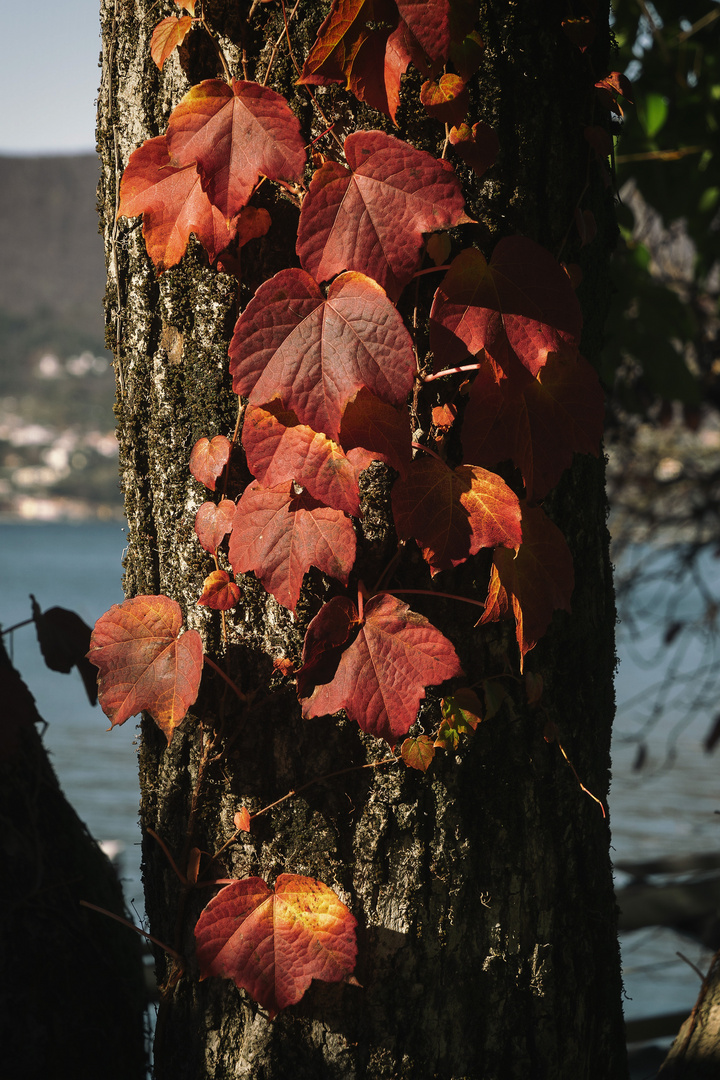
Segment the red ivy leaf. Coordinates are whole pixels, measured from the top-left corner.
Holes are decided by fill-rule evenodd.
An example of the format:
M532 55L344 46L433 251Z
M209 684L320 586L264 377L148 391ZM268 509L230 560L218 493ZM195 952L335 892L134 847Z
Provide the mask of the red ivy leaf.
M211 261L231 243L236 233L236 221L227 222L218 209L213 207L202 187L201 179L194 162L178 167L171 161L166 136L161 136L147 141L132 153L121 180L118 216L133 217L143 214L143 235L148 253L159 272L177 264L184 253L191 233L195 234L207 251Z
M480 122L474 124L471 129L465 122L456 127L452 127L449 134L449 141L455 152L478 176L482 176L488 169L494 165L499 151L499 139L491 127L484 123Z
M195 7L197 0L175 0L176 6L182 10L187 11L190 15L194 17L195 13Z
M232 527L232 522L235 510L235 504L232 500L224 499L218 504L207 502L203 503L196 514L195 523L195 530L201 545L207 552L214 553Z
M462 124L469 107L469 93L464 82L458 75L450 74L444 74L437 82L428 80L422 86L420 92L420 100L425 109L430 116L444 123L456 126Z
M226 571L216 570L206 577L203 583L203 589L200 597L197 601L198 605L205 606L213 610L229 610L236 606L240 599L240 589L230 578Z
M203 666L202 641L197 631L189 630L181 634L182 614L179 604L164 595L152 596L142 595L112 606L96 623L92 634L88 658L98 669L99 703L114 727L143 710L147 710L170 742L174 731L197 698Z
M411 57L393 28L398 23L398 12L394 0L333 0L329 14L319 29L317 38L305 62L299 83L310 85L341 83L360 100L390 116L394 120L399 101L400 81Z
M306 157L300 124L281 95L254 82L233 80L232 87L220 80L212 79L193 86L172 112L168 123L167 138L170 151L179 166L196 162L204 178L204 185L211 202L221 211L226 220L231 220L247 202L261 175L276 181L296 182L301 179Z
M345 139L345 153L349 168L337 162L326 162L314 175L300 213L297 249L302 265L320 281L329 279L344 270L357 270L374 278L395 300L420 266L424 251L423 233L438 231L472 220L463 212L464 201L458 180L450 164L380 131L358 131Z
M450 46L450 0L433 0L432 4L424 0L397 0L397 6L401 17L426 54L435 62L444 63L448 58Z
M343 415L340 436L340 443L350 457L356 449L367 452L372 459L382 460L405 475L412 459L412 442L409 413L406 407L397 408L380 400L363 387L348 404Z
M321 882L309 877L283 874L277 878L274 892L261 878L246 878L226 886L205 907L195 927L196 952L202 978L218 976L232 979L238 987L244 989L274 1017L279 1011L300 1000L313 979L338 983L352 974L356 958L355 919L333 891Z
M432 739L424 734L416 738L411 737L404 740L401 747L401 757L406 766L425 772L434 758L435 748Z
M453 471L441 461L431 455L419 455L412 463L407 479L397 481L392 490L392 507L398 536L402 539L415 538L433 574L461 563L481 549L501 545L512 548L518 547L522 539L520 524L521 514L517 496L498 475L475 466L461 466Z
M420 701L424 698L426 685L436 685L463 672L452 644L430 622L396 597L383 594L371 598L365 606L363 620L354 639L340 654L334 673L317 665L323 634L315 631L313 625L319 619L324 629L328 619L326 608L334 608L335 622L328 660L334 661L337 651L360 620L354 605L344 598L335 598L320 611L310 625L303 653L303 667L298 674L298 688L301 695L304 717L314 717L334 713L342 709L368 733L394 744L405 735L415 721Z
M430 316L431 347L444 366L461 362L469 354L476 354L485 349L487 355L502 368L509 368L513 352L534 376L545 363L549 352L577 353L582 323L580 305L563 269L546 249L525 237L509 237L498 242L489 264L476 248L465 249L457 256L435 296Z
M234 816L233 822L237 831L249 832L251 820L249 812L246 807L243 806Z
M479 68L485 52L485 46L481 36L474 31L470 31L461 41L451 41L450 50L450 57L460 77L467 83Z
M251 404L264 405L278 398L285 409L294 412L299 421L337 441L344 408L363 386L391 405L403 403L412 385L416 366L411 338L394 306L375 282L359 273L344 273L330 285L326 300L316 282L302 270L288 268L261 286L236 323L229 351L234 392L248 396Z
M508 458L521 469L528 499L532 502L540 500L555 487L565 469L572 465L573 453L599 453L604 421L604 395L595 371L581 355L575 358L548 353L547 361L535 379L522 369L509 378L497 378L492 365L484 362L474 381L463 423L462 439L465 459L491 467Z
M175 17L171 16L164 19L154 28L151 40L151 56L158 68L162 69L164 62L171 54L175 48L183 42L192 25L193 21L190 16Z
M211 490L215 490L217 478L221 475L229 461L232 449L232 443L227 437L219 435L210 440L206 437L201 438L194 446L190 458L189 466L192 476L199 482Z
M327 506L356 516L360 515L358 474L372 459L369 454L359 454L361 461L351 461L337 443L306 425L299 424L294 413L283 410L275 401L263 407L249 407L245 415L242 437L249 469L262 486L271 488L293 480L307 489L311 496Z
M516 624L516 636L520 651L520 669L522 673L524 657L544 634L556 609L570 610L570 600L574 586L574 575L571 555L564 537L540 507L523 506L522 517L523 542L516 554L499 547L493 554L493 565L486 609L480 621L486 623L504 616L511 608Z
M253 571L266 589L284 606L294 611L298 601L304 575L312 566L346 584L355 559L356 539L352 525L342 512L323 506L306 493L294 494L292 484L284 484L271 489L264 489L254 480L246 489L237 506L229 546L229 559L234 573Z

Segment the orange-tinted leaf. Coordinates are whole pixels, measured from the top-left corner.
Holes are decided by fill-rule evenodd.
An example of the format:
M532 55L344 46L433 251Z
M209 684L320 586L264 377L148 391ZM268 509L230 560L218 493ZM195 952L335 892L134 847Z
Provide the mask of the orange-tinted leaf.
M235 573L254 571L263 586L282 604L294 612L299 597L304 575L312 566L346 584L355 559L356 540L351 521L340 511L323 506L306 493L295 494L291 482L266 490L254 480L246 489L237 506L229 546L229 560Z
M429 80L422 85L420 93L420 101L430 116L444 123L455 126L462 124L469 107L469 93L464 82L458 75L450 74L444 74L437 82Z
M429 621L395 597L383 594L371 598L365 605L362 625L354 605L344 598L336 598L324 607L310 624L303 653L303 667L298 674L298 688L302 701L304 717L314 717L334 713L342 709L365 731L394 745L414 723L427 686L438 684L463 672L452 644ZM316 658L322 654L322 643L329 620L328 609L335 615L326 665L319 665ZM347 647L341 647L357 626L357 634Z
M198 481L211 490L215 490L217 480L229 462L232 449L232 443L227 437L219 435L210 440L206 437L201 438L194 446L190 457L189 466L192 476Z
M398 536L402 539L415 538L433 574L461 563L482 548L494 547L499 544L516 549L521 542L520 507L517 496L498 475L474 466L462 466L454 471L434 456L421 454L412 463L407 478L398 480L392 488L392 507Z
M240 589L230 578L226 571L216 570L205 578L201 595L197 601L198 605L205 606L213 610L228 610L236 606L240 599Z
M235 510L235 504L232 500L224 499L218 504L207 502L203 503L196 514L195 523L195 531L204 550L214 553L232 527L232 523Z
M313 85L341 83L360 100L394 118L399 102L400 79L408 65L410 57L393 31L398 21L398 11L392 0L333 0L329 14L319 29L317 38L305 62L299 83Z
M344 273L330 285L326 299L315 281L301 269L287 269L261 285L236 324L229 351L234 392L249 396L250 404L265 405L276 398L304 424L337 442L344 407L364 386L385 402L398 405L404 402L413 382L416 365L411 338L396 308L374 281L360 273Z
M245 415L242 438L250 471L263 487L272 488L291 480L306 488L310 495L326 506L360 516L358 483L359 472L372 458L365 454L359 470L337 443L306 425L299 424L293 412L283 410L279 403L273 402L261 408L249 406Z
M248 201L260 175L277 181L298 182L301 178L307 156L299 123L282 95L256 83L233 80L232 88L222 81L212 79L194 85L170 114L167 131L168 146L175 161L181 166L196 162L209 198L227 220L234 218Z
M73 611L59 607L54 607L43 612L31 594L32 611L39 645L46 664L49 669L63 673L69 673L73 666L77 667L91 705L97 704L97 671L87 658L92 631L82 618Z
M191 16L195 16L195 7L197 0L175 0L176 6L182 10L187 11Z
M435 750L432 739L425 735L417 737L410 737L404 740L401 747L401 758L407 766L425 772L434 758Z
M193 21L191 17L186 15L178 18L171 16L162 20L154 29L151 40L151 57L161 70L165 61L169 57L173 50L183 42L192 25Z
M181 634L182 614L179 604L167 596L136 596L114 606L98 620L92 634L88 659L99 669L98 684L100 705L114 727L143 710L147 710L164 733L169 743L175 730L197 698L203 666L203 651L200 635L193 629Z
M595 84L596 88L607 88L613 93L619 94L625 98L629 103L633 104L633 91L631 81L623 74L619 72L613 72Z
M310 877L282 874L277 879L274 892L261 878L246 878L227 886L205 907L195 927L196 952L202 978L217 976L231 979L269 1012L271 1019L281 1010L299 1001L314 978L328 982L341 982L353 972L356 956L355 919L330 887Z
M409 413L406 407L397 408L380 400L363 387L347 405L343 415L340 436L340 443L354 462L353 453L357 450L365 450L372 458L384 461L405 476L412 457L412 444Z
M516 623L516 635L520 651L520 668L522 673L525 654L532 649L548 628L554 611L558 609L570 611L570 600L574 586L574 575L571 555L564 537L560 531L549 519L541 508L524 506L522 517L523 542L516 555L502 548L496 549L493 556L493 566L486 610L480 621L485 623L496 619L511 607Z
M326 162L314 175L301 209L297 248L302 265L320 281L330 279L343 270L357 270L374 278L395 300L420 266L424 249L423 234L442 230L471 220L464 213L464 201L458 180L450 164L380 131L358 131L345 138L345 153L349 168L337 162Z
M457 415L457 410L455 406L451 404L444 404L446 405L432 407L432 424L443 432L447 432L452 427Z
M488 169L494 165L499 151L499 141L496 134L490 126L482 122L477 122L470 128L468 124L462 122L459 126L451 128L449 135L449 142L457 154L478 176L482 176Z
M147 141L132 153L121 180L118 216L133 217L143 214L143 233L148 253L159 271L175 266L184 254L191 232L195 234L207 251L212 262L233 240L236 230L236 222L227 222L218 209L212 206L202 187L201 178L193 161L180 167L171 163L166 136L161 136Z
M246 807L243 806L234 816L233 822L237 831L249 832L251 820L249 812Z
M431 346L442 367L461 362L470 354L476 354L483 350L500 368L509 368L511 354L515 354L534 376L544 364L549 352L577 353L582 323L579 302L563 269L546 249L525 237L508 237L498 243L488 264L480 251L470 247L457 256L435 296L431 312Z
M573 358L549 353L546 363L535 379L521 368L510 378L497 379L491 363L483 363L473 384L463 423L462 437L465 460L491 467L502 461L510 460L521 469L529 501L534 502L543 498L558 482L564 470L571 466L574 453L599 454L605 414L604 395L595 370L582 356Z

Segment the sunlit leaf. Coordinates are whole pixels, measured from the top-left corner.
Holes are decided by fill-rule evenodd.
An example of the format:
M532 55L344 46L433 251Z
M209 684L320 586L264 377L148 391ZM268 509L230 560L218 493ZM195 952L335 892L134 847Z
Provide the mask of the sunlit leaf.
M398 536L402 539L415 538L433 574L462 562L482 548L491 548L501 544L514 549L521 543L520 508L517 496L498 475L476 466L463 466L453 470L433 456L421 454L412 462L406 478L396 481L392 491L392 507Z
M195 927L196 951L201 977L218 976L231 979L269 1012L271 1019L281 1010L299 1001L314 978L328 982L340 982L352 974L356 960L355 919L330 887L313 878L296 875L283 874L278 877L273 891L261 878L247 878L228 885L205 907Z
M380 131L359 131L347 136L344 146L348 167L328 160L314 175L301 209L297 248L302 265L320 281L328 280L344 270L358 270L376 280L394 300L419 268L424 252L424 233L443 230L470 220L464 212L464 201L458 180L450 164Z
M251 404L263 406L276 399L303 424L337 442L344 408L363 386L387 403L398 405L404 402L413 382L416 365L411 339L396 309L376 282L360 273L344 273L329 286L326 299L316 282L301 269L287 269L263 284L238 319L229 350L234 392L248 396Z
M500 368L510 368L510 354L514 354L533 376L544 366L549 352L577 355L583 318L578 300L563 269L546 249L525 237L508 237L498 243L488 264L480 251L474 248L465 249L456 257L435 296L431 312L431 342L437 367L445 368L483 350Z
M406 734L415 721L420 701L425 697L425 688L463 673L452 644L426 619L395 597L383 594L371 598L365 605L362 621L354 606L344 598L336 598L325 605L310 624L303 653L303 667L298 674L298 690L302 700L304 717L314 717L334 713L342 709L365 731L393 745ZM324 641L329 641L327 659L322 655ZM354 632L355 637L343 648Z
M112 606L96 623L92 634L88 658L99 670L98 685L100 705L114 727L143 710L147 710L164 733L169 743L175 730L197 698L202 673L203 651L200 635L193 629L181 634L182 614L179 604L166 596L142 595Z
M232 87L220 80L210 79L193 86L170 114L166 136L173 159L180 166L196 163L204 179L204 186L211 203L219 209L226 220L233 219L246 204L261 175L276 181L297 182L301 179L306 157L300 125L283 96L257 83L233 80Z
M352 524L342 512L322 505L306 493L295 494L291 482L266 490L254 480L246 489L237 506L229 546L229 559L235 574L253 571L266 589L284 606L294 611L299 597L304 574L313 566L345 584L355 560L356 540Z

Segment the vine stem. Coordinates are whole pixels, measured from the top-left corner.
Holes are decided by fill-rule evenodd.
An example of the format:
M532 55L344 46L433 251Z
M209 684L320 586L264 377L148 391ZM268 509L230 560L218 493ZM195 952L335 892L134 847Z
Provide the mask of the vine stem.
M220 675L235 693L239 699L245 704L248 700L248 696L242 692L235 682L223 671L221 667L214 662L208 655L204 655L204 663L208 665Z
M419 589L395 589L391 590L381 590L374 595L425 595L433 597L443 597L448 599L455 600L480 607L484 610L487 607L485 603L470 598L448 593L442 591Z
M375 768L389 764L395 764L403 759L393 756L361 765L347 767L312 779L299 787L288 792L283 796L249 816L251 821L264 814L291 798L300 794L315 784L362 769ZM212 856L210 865L236 840L242 830L237 830Z
M183 969L185 964L184 958L179 953L169 946L168 946L148 932L137 926L125 918L114 913L100 906L84 900L79 900L80 905L105 915L139 934L155 944L169 955L176 959Z
M465 372L476 371L480 369L481 363L475 363L442 370L425 376L421 376L423 382L428 383L445 376L457 374Z
M413 441L411 444L413 448L417 449L426 453L433 457L437 460L442 464L447 466L443 460L435 451L428 447L420 443Z
M287 36L290 54L296 69L300 73L289 43L289 36L287 32L288 25L296 13L300 0L297 0L294 7L288 19L286 14L284 2L282 6L284 23L285 28L275 44L261 85L266 86L277 54L279 48L283 38Z
M4 636L5 634L9 634L18 629L31 624L34 622L34 618L29 618L13 625L7 628L0 628L0 636Z

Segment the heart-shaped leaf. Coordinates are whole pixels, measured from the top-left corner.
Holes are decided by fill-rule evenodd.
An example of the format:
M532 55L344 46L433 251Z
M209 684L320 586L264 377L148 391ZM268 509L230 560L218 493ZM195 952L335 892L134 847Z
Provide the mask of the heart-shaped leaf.
M372 598L365 604L363 620L352 603L342 597L332 599L310 623L303 653L303 667L297 675L304 716L313 717L334 713L342 709L368 733L394 744L405 735L415 721L420 701L425 697L425 688L463 673L451 642L426 619L396 597L384 594ZM326 627L332 631L328 651L331 665L318 663ZM341 647L358 626L358 633L346 648Z
M205 907L195 927L196 952L202 978L217 976L231 979L274 1017L279 1011L300 1000L314 978L328 982L339 982L349 977L354 969L357 951L355 933L356 921L331 888L316 879L298 875L282 874L277 878L274 891L261 878L251 877L227 885Z
M284 606L294 611L299 597L304 574L313 566L346 584L355 559L356 539L352 524L343 512L323 506L305 492L294 494L292 482L265 490L254 480L246 489L237 506L229 546L229 559L235 574L253 571L266 589Z
M230 222L247 203L261 175L276 181L299 182L307 159L299 123L283 96L255 82L233 80L232 87L220 80L210 79L193 86L170 114L167 131L168 146L175 162L181 166L196 163L204 178L204 187L210 200Z
M210 553L214 553L232 527L232 523L235 511L235 504L232 500L224 499L218 504L207 502L203 503L196 514L195 523L195 531L202 547Z
M525 237L508 237L498 243L488 264L480 251L474 248L465 249L457 256L436 294L431 311L431 346L441 368L463 362L468 353L475 355L484 349L488 357L505 370L510 367L509 354L514 354L533 376L544 366L549 352L577 355L582 324L580 305L564 270L546 249Z
M403 404L412 385L416 366L411 338L396 309L376 282L360 273L344 273L331 284L326 299L315 281L301 269L287 269L262 285L237 321L229 352L234 392L248 396L251 404L262 406L277 399L304 424L337 442L346 405L364 386L386 403Z
M231 579L226 571L216 570L205 578L201 595L197 601L198 605L205 606L213 610L229 610L236 606L240 598L240 591L238 587Z
M159 136L144 143L132 153L121 180L118 216L133 217L143 214L143 235L148 253L159 272L177 264L186 250L190 234L194 233L205 248L212 262L235 239L237 228L237 221L228 222L217 208L213 206L203 188L201 178L194 161L179 167L171 160L166 136Z
M87 659L98 668L98 696L101 707L114 727L143 710L147 710L164 733L169 743L175 730L197 698L202 673L203 659L202 641L196 630L189 630L181 635L182 613L178 602L162 595L142 595L112 606L96 623L92 635Z
M314 175L301 209L297 249L302 264L319 282L328 280L344 270L357 270L377 281L395 300L419 268L424 252L423 234L442 230L471 220L464 212L464 200L456 174L450 164L380 131L360 131L347 136L344 146L348 167L328 160Z
M415 538L433 574L461 563L481 549L501 545L515 549L521 544L520 508L517 496L498 475L476 466L461 466L454 471L437 458L420 454L412 463L407 478L398 480L392 490L393 512L398 535L402 539Z
M206 437L201 438L192 448L189 464L190 472L196 480L211 490L215 490L217 480L229 462L232 449L232 443L226 436L218 435L211 440Z
M557 484L564 470L571 465L574 453L599 453L604 421L604 395L595 371L585 359L550 354L535 379L524 369L517 370L510 379L501 377L490 362L482 364L473 384L463 422L462 439L465 459L490 467L509 459L521 469L528 499L533 502L544 498Z

